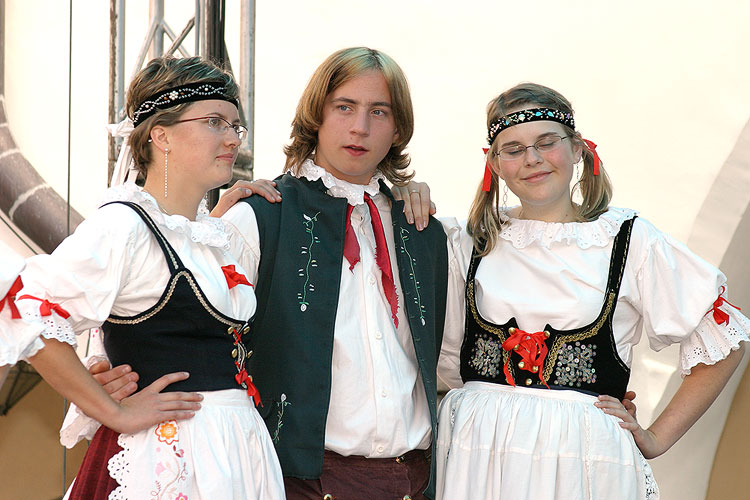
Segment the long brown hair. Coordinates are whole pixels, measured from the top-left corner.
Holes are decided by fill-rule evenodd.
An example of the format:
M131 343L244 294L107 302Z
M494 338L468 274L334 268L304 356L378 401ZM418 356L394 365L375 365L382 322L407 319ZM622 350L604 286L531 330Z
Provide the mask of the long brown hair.
M580 134L566 125L562 125L571 139L571 143L576 143L582 147L583 155L583 169L580 180L573 186L573 193L579 190L583 201L577 207L576 219L581 222L594 220L607 210L612 194L612 186L608 176L600 161L599 175L593 175L594 154L583 141ZM475 247L481 256L485 255L494 248L502 225L500 217L499 201L501 188L497 174L492 170L490 190L485 192L480 184L471 207L467 227L468 232L472 235ZM496 119L511 112L530 107L543 107L556 109L573 115L572 105L564 96L550 88L535 83L522 83L511 88L490 101L487 107L487 127ZM492 157L497 145L496 139L488 153L488 158Z
M398 137L378 167L388 180L394 184L406 184L414 175L405 172L410 163L409 155L403 151L412 137L414 128L413 109L408 84L404 73L392 58L382 52L364 47L354 47L337 51L326 59L315 71L301 97L292 123L291 142L283 148L287 157L284 170L295 172L307 158L311 157L317 145L319 129L322 123L323 110L326 97L333 91L353 78L372 70L377 70L383 75L390 93L392 109Z

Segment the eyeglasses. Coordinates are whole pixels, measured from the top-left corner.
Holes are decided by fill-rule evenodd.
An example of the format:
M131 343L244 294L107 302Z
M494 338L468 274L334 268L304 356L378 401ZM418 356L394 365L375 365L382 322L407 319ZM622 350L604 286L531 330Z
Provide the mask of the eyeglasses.
M571 137L570 135L562 137L555 135L549 135L537 140L534 144L529 146L517 145L513 145L502 148L497 152L493 153L495 156L499 156L503 160L518 160L525 156L527 149L533 147L537 152L542 153L551 152L560 146L563 140Z
M205 116L203 117L199 117L179 120L174 123L191 122L189 121L205 120L209 128L217 134L222 135L226 133L229 128L233 129L240 141L244 140L247 135L248 129L240 124L233 124L226 120L220 117L210 116Z

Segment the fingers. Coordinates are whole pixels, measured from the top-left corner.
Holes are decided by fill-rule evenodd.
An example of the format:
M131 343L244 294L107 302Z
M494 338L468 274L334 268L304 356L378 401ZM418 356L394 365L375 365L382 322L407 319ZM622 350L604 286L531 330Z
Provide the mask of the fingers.
M96 375L107 371L111 369L111 365L108 361L104 360L95 363L89 367L89 371L92 375ZM120 365L120 367L127 366L125 365Z
M623 405L620 401L615 398L605 395L599 395L594 405L601 409L604 413L615 416L620 419L619 425L628 430L634 432L640 429L640 426L635 418L634 414L631 414Z
M252 181L248 186L242 185L244 190L252 192L246 195L252 194L261 195L269 202L274 203L282 200L281 194L275 187L276 183L272 181L264 179L259 179Z
M629 400L631 401L635 399L636 398L636 394L635 391L627 391L624 396L624 400Z
M109 393L112 398L118 402L134 393L137 389L138 374L132 371L130 365L122 365L118 366L113 369L109 369L110 365L108 361L102 361L91 366L89 370L96 381Z
M188 372L175 372L164 375L155 381L146 388L147 389L154 392L160 392L169 385L173 383L185 380L190 377Z
M431 212L432 205L429 186L425 183L418 183L418 188L420 215L417 224L417 229L421 231L426 228L429 222L429 216ZM414 197L417 194L412 191L411 193Z
M220 217L240 200L254 194L260 195L270 202L276 202L281 201L281 193L275 188L276 184L275 182L263 179L253 181L246 181L242 180L238 181L231 187L226 190L221 196L216 206L209 214L213 217Z

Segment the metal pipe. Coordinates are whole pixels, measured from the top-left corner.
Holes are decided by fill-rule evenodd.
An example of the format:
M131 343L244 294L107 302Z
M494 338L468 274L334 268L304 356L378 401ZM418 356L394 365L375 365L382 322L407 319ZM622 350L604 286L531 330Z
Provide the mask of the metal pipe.
M254 64L255 32L255 0L249 0L241 2L241 10L240 69L239 79L240 83L242 111L245 125L248 129L247 141L240 147L242 151L250 154L250 162L238 165L242 168L249 171L251 178L253 169L252 156L254 149L254 84L255 68Z
M181 45L184 40L191 30L195 25L195 17L189 20L179 35L175 37L174 33L165 23L164 26L166 32L172 41L172 43L165 53L165 55L172 55L178 49L183 56L184 57L190 57L190 55Z
M150 0L150 4L149 9L152 20L156 21L157 28L151 49L150 57L151 59L162 56L164 51L164 0Z

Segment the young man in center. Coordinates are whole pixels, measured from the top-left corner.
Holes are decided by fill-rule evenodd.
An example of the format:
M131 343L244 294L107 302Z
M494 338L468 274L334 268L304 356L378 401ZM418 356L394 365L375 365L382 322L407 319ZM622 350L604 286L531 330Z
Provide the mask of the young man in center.
M448 259L446 236L437 222L420 232L406 222L402 202L394 200L384 181L400 185L408 181L409 156L403 152L413 133L412 105L404 73L388 55L368 48L348 48L332 54L314 73L300 100L293 123L292 142L286 148L286 174L275 180L284 201L275 204L255 195L236 205L223 217L238 226L250 248L260 255L256 291L258 306L250 341L253 352L248 365L263 398L261 410L278 451L289 499L336 499L432 498L434 489L428 453L434 441L436 422L436 368L445 317Z

